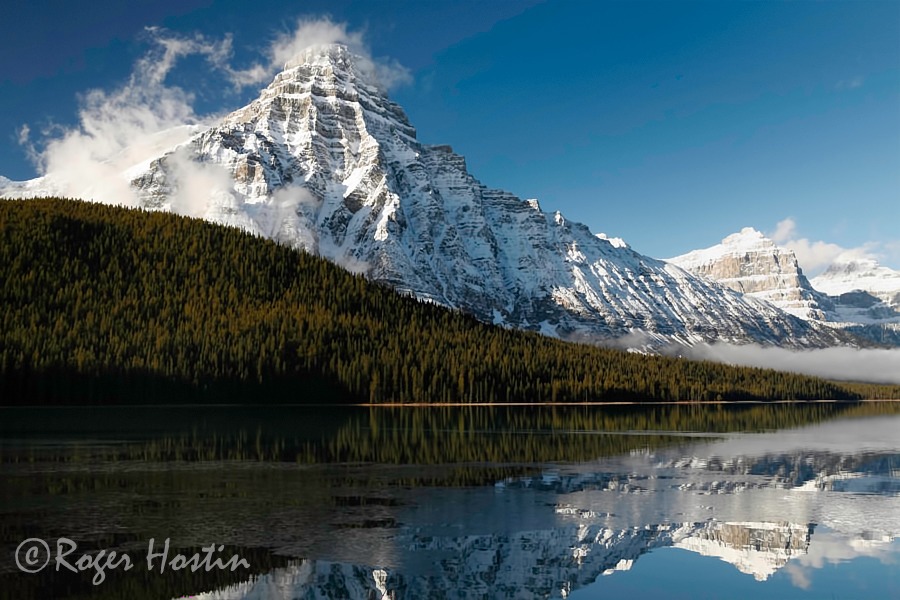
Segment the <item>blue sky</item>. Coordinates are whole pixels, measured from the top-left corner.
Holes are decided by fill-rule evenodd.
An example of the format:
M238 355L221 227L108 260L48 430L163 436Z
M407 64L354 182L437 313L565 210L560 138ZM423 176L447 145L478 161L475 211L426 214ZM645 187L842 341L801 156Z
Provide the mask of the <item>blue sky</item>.
M663 258L710 245L745 226L757 227L797 251L806 270L814 272L843 249L877 256L883 264L900 269L900 2L606 2L555 1L246 3L186 0L113 2L69 0L34 3L16 0L4 12L10 27L0 42L0 175L22 180L38 174L28 148L40 155L46 141L75 126L92 90L112 91L122 86L161 36L219 42L228 34L233 39L226 60L235 71L262 61L274 38L294 32L298 19L329 18L362 38L374 58L406 67L411 80L391 90L426 143L447 143L466 157L471 172L489 186L507 189L524 198L537 197L545 210L557 210L597 231L624 238L640 252ZM200 117L237 108L253 98L263 84L236 88L221 69L212 69L206 56L187 54L166 75L165 86L190 92L191 111Z

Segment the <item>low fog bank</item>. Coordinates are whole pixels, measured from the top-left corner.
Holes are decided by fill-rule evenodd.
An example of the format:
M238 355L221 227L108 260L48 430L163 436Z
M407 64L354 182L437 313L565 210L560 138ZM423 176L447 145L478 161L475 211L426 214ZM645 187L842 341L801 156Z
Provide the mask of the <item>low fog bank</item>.
M734 345L722 343L674 348L668 354L676 354L692 359L712 361L735 365L767 368L816 376L829 379L887 384L900 384L900 348L884 349L858 349L842 347L806 350L801 351L755 345Z

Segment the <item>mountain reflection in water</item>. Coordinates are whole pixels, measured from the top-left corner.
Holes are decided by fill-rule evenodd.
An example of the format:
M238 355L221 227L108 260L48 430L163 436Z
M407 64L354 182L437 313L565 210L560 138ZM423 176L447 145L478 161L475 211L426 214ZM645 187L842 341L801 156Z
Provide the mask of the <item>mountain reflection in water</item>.
M75 441L71 432L6 435L0 448L5 489L2 518L4 550L28 535L98 537L109 547L111 530L129 533L129 543L170 536L188 546L214 542L267 550L282 559L241 579L205 586L173 580L170 595L205 599L380 598L592 598L624 586L640 597L669 597L655 584L691 572L684 597L801 597L842 589L824 586L838 577L855 597L897 597L900 593L896 564L900 556L900 411L894 404L882 407L772 406L719 410L714 408L600 409L506 409L368 410L329 416L317 433L292 436L288 423L301 421L283 413L255 421L239 416L244 428L229 439L222 423L192 419L187 430L109 435L100 430ZM711 561L728 566L731 587L720 593L705 587ZM33 576L5 572L1 584L16 584L19 597L39 597ZM792 426L776 431L778 421Z

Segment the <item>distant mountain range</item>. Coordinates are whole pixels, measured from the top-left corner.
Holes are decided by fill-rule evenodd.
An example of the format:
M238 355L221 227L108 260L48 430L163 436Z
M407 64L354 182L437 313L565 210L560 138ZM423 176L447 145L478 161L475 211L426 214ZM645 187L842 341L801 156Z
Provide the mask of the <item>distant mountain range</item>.
M158 157L124 168L121 178L145 209L179 212L238 227L323 257L416 297L465 311L487 322L530 330L565 339L613 343L645 351L677 344L721 341L807 348L860 343L848 330L876 339L876 328L893 322L897 292L863 297L849 291L834 299L815 291L788 254L764 247L726 260L710 250L698 257L662 261L640 254L618 239L598 234L558 213L544 213L536 200L522 200L509 193L485 187L467 171L465 159L449 147L421 144L401 107L390 100L362 61L341 44L310 48L290 62L258 98L206 130L184 130L189 142L160 150ZM0 179L0 197L23 197L46 195L91 197L91 189L72 190L58 174L23 183ZM753 285L741 269L759 270ZM734 243L744 246L751 235L741 233Z
M753 228L744 228L739 232L726 237L720 244L672 258L667 261L748 296L760 299L800 318L857 334L879 344L900 346L900 272L879 265L875 260L842 256L822 274L810 280L803 274L793 251L778 246Z

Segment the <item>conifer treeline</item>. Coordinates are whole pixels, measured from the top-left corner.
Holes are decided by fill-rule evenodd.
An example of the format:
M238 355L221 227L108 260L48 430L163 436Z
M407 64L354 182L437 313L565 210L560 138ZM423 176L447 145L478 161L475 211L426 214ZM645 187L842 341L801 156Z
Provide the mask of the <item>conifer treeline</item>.
M851 399L860 396L831 382L799 375L668 358L639 356L485 325L461 313L404 297L322 260L240 231L174 215L57 199L0 202L0 386L3 404L150 402L172 401L413 402L548 402L616 400Z

